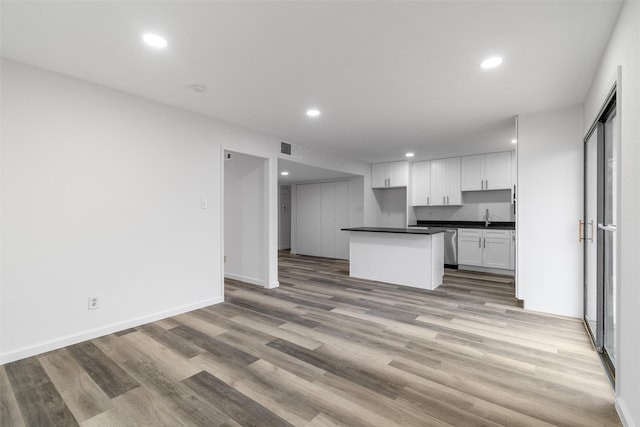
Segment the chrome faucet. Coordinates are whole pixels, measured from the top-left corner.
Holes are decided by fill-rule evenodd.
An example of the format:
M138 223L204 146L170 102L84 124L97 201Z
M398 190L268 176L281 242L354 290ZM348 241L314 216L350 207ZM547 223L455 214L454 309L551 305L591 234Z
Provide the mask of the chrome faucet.
M488 227L490 223L490 214L489 209L486 209L485 216L485 227Z

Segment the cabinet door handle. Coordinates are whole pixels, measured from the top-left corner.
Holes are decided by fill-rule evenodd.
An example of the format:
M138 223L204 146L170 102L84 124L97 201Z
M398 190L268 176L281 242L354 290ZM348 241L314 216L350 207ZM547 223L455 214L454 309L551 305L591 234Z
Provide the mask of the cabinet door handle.
M479 238L479 246L477 247L481 248L482 247L481 242L482 242L482 238Z
M484 180L481 180L481 189L484 189Z
M447 201L447 205L451 204L450 203L449 200L449 196L446 196Z
M443 205L445 205L445 196L443 196Z
M430 200L428 199L430 199L428 195L427 197L427 205L431 204L430 203Z
M486 238L483 238L483 248L486 248Z
M488 180L485 180L485 189L488 189Z

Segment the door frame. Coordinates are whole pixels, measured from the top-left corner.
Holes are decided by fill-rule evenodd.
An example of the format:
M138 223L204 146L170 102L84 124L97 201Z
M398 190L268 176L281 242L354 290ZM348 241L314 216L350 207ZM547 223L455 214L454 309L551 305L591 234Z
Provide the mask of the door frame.
M588 240L587 235L588 231L587 226L587 193L588 189L586 184L587 174L587 144L595 131L597 135L596 147L597 163L597 212L596 223L601 223L604 218L604 203L600 199L600 195L604 194L604 176L602 166L599 162L604 158L604 122L614 108L616 112L616 120L618 120L618 129L620 129L620 112L619 93L620 87L619 82L619 69L617 78L614 82L583 141L584 164L583 177L584 186L583 191L583 215L581 229L583 248L583 307L583 321L586 330L604 366L611 383L615 385L615 365L606 351L604 344L604 320L605 316L604 281L604 231L596 227L593 236L597 236L597 260L596 273L597 277L596 292L596 303L597 309L596 330L593 331L586 317L587 313L588 295L586 291L588 278L588 259L587 248ZM617 153L620 154L620 141L621 137L619 131L617 140L611 142L617 146ZM617 186L614 190L620 195L620 171L618 167ZM619 260L614 267L619 281ZM619 348L618 341L619 334L616 335L615 349ZM619 292L617 292L617 306L619 307ZM619 237L615 245L619 245ZM617 224L620 218L615 218ZM618 206L618 216L620 211Z

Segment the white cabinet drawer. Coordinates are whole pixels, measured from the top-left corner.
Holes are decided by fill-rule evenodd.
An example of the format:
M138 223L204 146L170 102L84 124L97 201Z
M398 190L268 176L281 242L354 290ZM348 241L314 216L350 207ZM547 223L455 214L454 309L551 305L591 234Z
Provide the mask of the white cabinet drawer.
M510 234L511 234L510 230L484 230L484 237L491 238L495 238L510 239Z
M461 237L470 237L470 238L474 237L476 238L483 237L483 230L477 229L458 229L458 236Z

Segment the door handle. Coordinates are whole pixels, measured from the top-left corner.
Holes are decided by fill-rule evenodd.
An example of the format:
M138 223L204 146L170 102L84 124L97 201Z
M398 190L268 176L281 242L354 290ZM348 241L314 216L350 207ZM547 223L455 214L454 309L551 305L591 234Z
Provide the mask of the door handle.
M584 240L583 237L583 228L584 222L581 220L579 220L579 242L582 242Z
M610 224L598 224L597 226L599 230L600 229L607 231L616 231L617 229L616 225Z
M594 221L592 220L593 221L589 221L590 229L591 233L591 237L586 239L588 240L592 242L593 242L594 236Z

